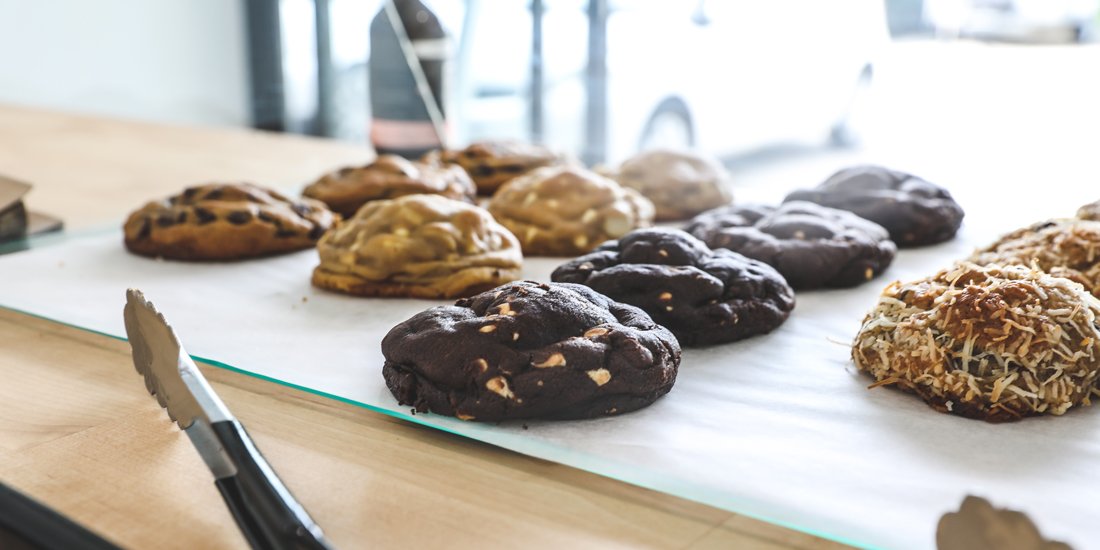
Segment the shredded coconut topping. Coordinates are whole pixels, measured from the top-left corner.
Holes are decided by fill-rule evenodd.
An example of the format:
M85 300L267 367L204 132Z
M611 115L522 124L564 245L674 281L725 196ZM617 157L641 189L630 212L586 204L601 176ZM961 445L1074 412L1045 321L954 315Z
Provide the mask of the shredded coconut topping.
M865 319L852 347L854 364L877 380L873 387L890 385L919 395L937 410L992 421L1007 421L1044 413L1060 415L1073 406L1087 403L1100 375L1100 301L1076 282L1022 266L980 266L969 263L960 263L925 280L890 284Z

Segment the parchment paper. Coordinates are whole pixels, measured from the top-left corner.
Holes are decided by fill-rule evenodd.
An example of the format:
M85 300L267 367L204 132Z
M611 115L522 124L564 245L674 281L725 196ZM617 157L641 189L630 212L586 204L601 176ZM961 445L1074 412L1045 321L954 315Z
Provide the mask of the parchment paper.
M858 374L850 363L848 344L881 288L892 280L916 278L931 273L1006 230L1055 211L1070 214L1082 198L1076 196L1057 209L1018 204L1016 215L1005 218L997 208L971 212L960 238L945 245L902 252L885 276L853 290L801 292L791 319L772 334L729 345L685 350L678 382L670 394L645 410L615 418L573 422L484 425L431 415L410 416L386 391L381 374L380 340L391 326L438 301L351 298L311 288L308 280L317 258L312 250L276 258L228 264L188 264L139 258L123 251L120 232L102 233L0 258L0 305L110 334L124 335L121 315L126 287L138 287L164 312L192 354L500 446L857 545L931 548L938 516L956 508L966 493L985 496L997 505L1027 511L1047 536L1088 548L1100 524L1100 407L1073 410L1063 417L1035 418L1012 424L993 425L934 412L917 398L887 389L867 390L870 379ZM526 276L542 281L561 260L528 258Z

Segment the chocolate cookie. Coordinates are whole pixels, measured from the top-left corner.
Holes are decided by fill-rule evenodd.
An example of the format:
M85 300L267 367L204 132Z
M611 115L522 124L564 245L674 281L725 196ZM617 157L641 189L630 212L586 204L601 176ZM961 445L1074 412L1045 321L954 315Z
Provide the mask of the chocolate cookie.
M1095 294L1100 292L1100 221L1073 219L1059 219L1037 223L1005 235L988 247L978 250L971 256L970 261L982 265L1017 265L1034 266L1055 276L1068 278L1084 285L1086 289Z
M762 206L732 206L715 209L697 216L686 229L712 248L725 248L772 265L794 289L810 289L824 287L852 287L872 279L887 268L895 257L896 247L883 227L848 212L801 201L791 201L778 207Z
M395 155L381 155L372 163L359 167L346 167L324 176L304 189L303 195L324 202L333 210L348 219L365 203L373 200L390 199L412 194L436 194L452 199L473 202L476 192L473 182L461 167L441 163L433 165L410 161Z
M863 165L840 170L816 188L796 191L788 195L784 201L809 201L825 206L849 211L884 227L899 247L911 247L928 245L951 240L960 226L965 213L947 190L910 174L879 166Z
M473 143L463 150L434 151L427 154L422 160L427 163L444 163L455 164L463 168L470 176L476 185L478 193L482 195L491 195L504 184L516 177L541 167L568 164L568 158L541 146L510 141L483 141Z
M703 346L734 341L769 332L784 322L795 305L794 293L780 274L768 265L725 249L711 250L705 244L683 231L661 228L635 230L619 240L606 242L595 251L560 266L552 274L552 281L583 284L615 300L640 307L658 323L670 329L683 346Z
M717 160L690 153L665 150L651 150L639 154L622 163L617 170L611 172L607 175L624 186L636 190L655 204L656 221L679 220L686 219L706 210L728 204L731 198L727 189L729 174Z
M284 253L312 247L338 218L321 202L310 199L292 200L274 191L250 184L210 184L186 188L183 193L161 201L151 202L131 214L124 224L124 241L126 248L135 254L181 260L233 260Z
M419 194L367 203L356 215L325 235L317 246L321 262L314 270L312 281L318 287L360 296L442 298L468 296L519 278L523 257L517 239L482 209L470 204L434 195Z
M512 283L448 306L430 308L395 326L382 341L383 375L389 389L401 404L466 420L493 421L512 419L576 419L621 414L647 406L673 388L682 352L674 336L636 307L619 304L581 285L525 282Z
M1021 266L979 266L963 262L929 278L905 284L895 282L885 289L877 305L865 318L852 346L852 358L858 368L878 380L872 387L889 385L917 395L938 411L994 422L1009 421L1040 414L1061 415L1071 407L1086 404L1100 374L1100 302L1075 282Z
M614 181L580 167L548 167L535 170L508 183L490 201L488 208L495 218L519 238L525 255L572 256L590 251L606 240L617 238L636 228L651 225L654 211L652 203L632 189L622 187Z

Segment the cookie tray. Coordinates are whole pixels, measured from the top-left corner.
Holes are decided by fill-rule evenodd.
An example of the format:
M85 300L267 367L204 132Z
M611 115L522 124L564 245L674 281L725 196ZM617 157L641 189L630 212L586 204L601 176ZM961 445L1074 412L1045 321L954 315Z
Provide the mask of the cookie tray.
M126 287L140 287L169 318L192 353L215 364L467 437L850 544L899 548L932 547L938 516L956 508L967 493L985 496L995 504L1027 511L1048 536L1086 547L1100 517L1094 504L1100 501L1100 408L1083 408L1058 418L1036 418L1012 424L994 425L936 413L915 398L887 389L867 390L870 380L854 371L847 346L880 289L891 280L927 275L1017 222L973 214L959 239L945 245L903 252L883 277L856 289L800 293L792 318L772 334L729 345L686 351L674 391L647 409L618 417L585 421L482 424L433 415L415 414L397 404L382 383L380 341L392 325L438 302L396 299L357 299L313 289L308 282L317 257L310 251L270 259L226 264L190 264L149 260L125 253L118 230L73 237L29 251L0 256L0 305L119 338L124 334L121 314ZM528 259L525 277L545 281L560 259ZM979 235L969 229L975 226L990 228Z

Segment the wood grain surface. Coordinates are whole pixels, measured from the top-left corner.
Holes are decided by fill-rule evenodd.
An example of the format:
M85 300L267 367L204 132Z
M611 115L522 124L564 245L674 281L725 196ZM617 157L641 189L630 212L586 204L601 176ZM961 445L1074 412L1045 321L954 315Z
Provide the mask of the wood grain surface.
M244 423L274 468L339 548L479 547L832 548L840 545L721 510L472 441L205 364L202 369L226 404ZM56 509L120 545L136 548L241 548L245 546L206 469L188 440L146 392L132 365L127 343L10 311L0 313L0 480ZM71 229L116 223L140 204L197 182L247 180L294 191L324 171L371 157L362 147L323 140L231 129L174 127L0 106L0 172L35 184L28 206L63 217Z

